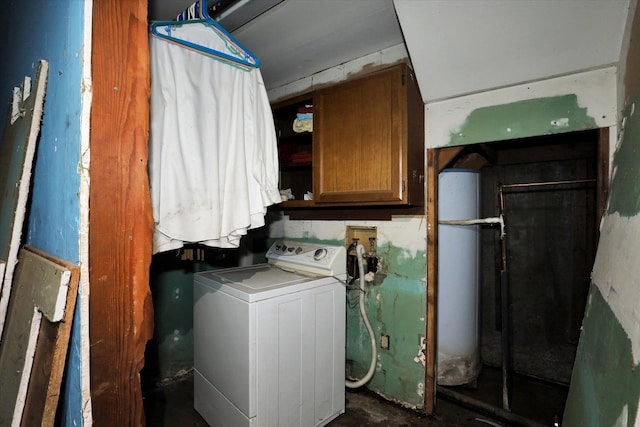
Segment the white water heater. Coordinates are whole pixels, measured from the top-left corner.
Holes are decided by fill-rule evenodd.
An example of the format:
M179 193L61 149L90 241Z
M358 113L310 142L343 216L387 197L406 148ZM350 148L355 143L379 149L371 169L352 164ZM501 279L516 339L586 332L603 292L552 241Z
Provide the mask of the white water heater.
M437 384L450 386L472 383L477 377L480 370L479 327L480 230L480 225L454 225L438 224L438 256L437 377ZM480 176L478 171L462 169L446 169L439 174L438 221L476 219L480 217Z

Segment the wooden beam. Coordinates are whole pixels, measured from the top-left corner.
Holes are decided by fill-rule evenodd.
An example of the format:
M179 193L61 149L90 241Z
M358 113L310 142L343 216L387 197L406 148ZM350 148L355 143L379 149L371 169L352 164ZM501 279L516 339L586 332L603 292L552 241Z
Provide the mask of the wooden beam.
M500 165L553 161L593 158L596 154L595 147L592 140L590 144L588 141L569 144L565 143L528 147L523 147L515 145L510 149L497 150L497 158Z
M437 182L438 178L439 150L431 149L427 151L427 169L426 173L427 195L426 211L427 219L427 289L426 293L427 298L426 347L425 386L425 412L430 415L434 414L436 399L437 329L437 257L438 253L437 230L438 218L437 213L438 187Z
M456 168L478 170L485 166L489 164L488 160L481 154L476 152L471 152L464 155L454 163Z
M437 150L437 160L438 168L437 172L439 172L447 167L450 163L464 148L464 146L457 146L451 147L441 148Z
M605 211L609 185L609 146L610 142L609 137L610 128L600 128L599 133L597 163L597 191L596 200L598 220L596 225L598 228Z
M480 154L486 159L489 164L493 165L497 163L498 156L498 152L495 148L488 144L477 144L477 148Z
M148 151L150 78L147 17L147 0L93 0L93 47L92 51L93 97L91 116L91 177L89 214L90 304L91 386L93 420L94 426L137 426L145 424L139 373L144 365L145 345L152 335L153 321L153 308L149 286L153 224L147 172Z

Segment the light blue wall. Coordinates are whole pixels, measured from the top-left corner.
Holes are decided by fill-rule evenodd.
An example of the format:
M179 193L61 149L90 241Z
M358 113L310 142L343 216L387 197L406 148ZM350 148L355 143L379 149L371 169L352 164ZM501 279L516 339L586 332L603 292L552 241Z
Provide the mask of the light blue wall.
M2 71L0 75L0 112L3 124L13 87L19 85L25 76L34 77L39 58L49 61L49 72L40 139L36 155L27 230L25 239L27 243L73 263L79 263L79 185L81 85L84 16L84 0L3 0L0 4L0 25L3 35L3 41L0 45L0 60ZM79 309L76 309L72 334L72 340L65 380L65 392L61 399L63 406L63 425L82 426L80 382L80 356Z

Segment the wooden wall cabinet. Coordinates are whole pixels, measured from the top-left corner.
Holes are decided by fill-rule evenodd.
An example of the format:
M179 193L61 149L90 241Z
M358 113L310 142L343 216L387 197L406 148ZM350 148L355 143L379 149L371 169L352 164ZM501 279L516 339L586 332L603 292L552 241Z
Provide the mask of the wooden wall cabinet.
M322 90L314 94L314 132L313 171L314 203L319 204L362 205L422 205L424 200L424 107L413 72L404 64Z
M422 206L424 202L424 105L412 70L404 63L349 81L316 91L306 98L296 99L285 105L274 108L281 152L281 188L302 184L305 188L312 187L313 201L299 202L302 197L299 190L295 201L283 202L283 208L305 207L384 206ZM313 104L313 132L311 142L312 162L304 172L283 161L282 152L292 149L292 143L278 125L280 116L292 117L292 111L287 109L295 108L304 102Z

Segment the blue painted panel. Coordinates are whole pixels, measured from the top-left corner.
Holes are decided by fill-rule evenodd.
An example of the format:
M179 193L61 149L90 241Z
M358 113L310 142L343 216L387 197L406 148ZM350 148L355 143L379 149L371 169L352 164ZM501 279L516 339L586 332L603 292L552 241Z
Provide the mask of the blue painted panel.
M22 81L24 76L33 76L39 59L49 60L50 67L39 146L36 153L30 208L26 236L27 243L72 262L79 262L79 191L80 133L82 56L84 23L84 0L10 0L0 2L0 24L3 29L3 42L0 46L0 61L2 65L0 76L0 117L6 117L7 105L13 87ZM80 377L80 348L79 317L76 309L72 334L70 355L65 378L64 393L62 397L63 411L63 425L83 426Z

